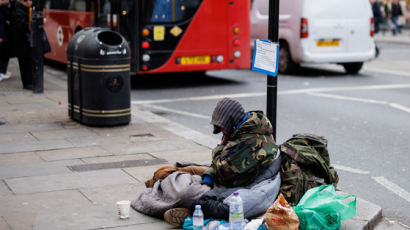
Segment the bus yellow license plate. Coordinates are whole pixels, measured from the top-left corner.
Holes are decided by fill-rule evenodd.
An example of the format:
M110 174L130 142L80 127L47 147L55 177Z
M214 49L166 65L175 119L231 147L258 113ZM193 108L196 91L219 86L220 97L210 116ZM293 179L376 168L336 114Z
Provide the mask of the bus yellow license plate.
M316 42L316 46L321 47L337 46L339 46L339 40L320 40Z
M195 56L191 57L181 57L181 64L184 65L201 64L209 64L210 62L210 56Z

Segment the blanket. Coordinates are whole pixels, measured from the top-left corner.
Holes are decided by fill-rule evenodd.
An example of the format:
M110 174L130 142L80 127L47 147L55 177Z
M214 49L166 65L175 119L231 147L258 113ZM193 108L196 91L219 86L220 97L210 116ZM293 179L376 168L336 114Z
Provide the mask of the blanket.
M192 175L188 173L176 171L168 176L164 179L156 181L152 188L148 188L139 195L131 204L131 205L135 210L148 215L160 217L162 218L165 211L172 208L181 207L192 209L198 199L206 192L210 190L209 187L201 185L201 177L197 175Z
M280 170L281 158L279 153L272 164L258 175L254 182L244 187L211 189L207 186L201 185L201 177L184 172L176 171L165 178L156 181L152 188L147 188L130 204L135 210L145 214L162 218L167 209L184 207L193 210L194 204L200 204L204 213L205 218L229 219L229 200L234 191L238 191L243 201L244 213L245 218L251 218L263 214L274 202L278 194L281 182L279 168Z

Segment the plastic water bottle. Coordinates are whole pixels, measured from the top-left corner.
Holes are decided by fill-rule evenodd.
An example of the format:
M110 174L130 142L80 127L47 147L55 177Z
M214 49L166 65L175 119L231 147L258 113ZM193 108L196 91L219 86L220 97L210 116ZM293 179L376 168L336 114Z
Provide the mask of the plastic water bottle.
M229 218L230 228L233 230L241 230L243 229L242 225L244 220L243 205L241 197L240 197L238 192L234 192L233 195L233 197L231 197L229 208Z
M193 214L193 229L196 230L202 230L204 221L204 217L203 213L201 209L201 205L195 205L195 210Z

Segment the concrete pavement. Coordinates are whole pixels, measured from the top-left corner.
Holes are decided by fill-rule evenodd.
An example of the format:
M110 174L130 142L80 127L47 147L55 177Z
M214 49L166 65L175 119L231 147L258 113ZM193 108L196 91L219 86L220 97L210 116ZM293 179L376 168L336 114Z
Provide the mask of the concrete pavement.
M375 34L374 38L376 41L377 42L392 43L401 44L406 44L410 45L410 30L408 29L404 29L403 28L402 33L394 35L393 35L391 31L387 31L385 32L380 31L379 33Z
M23 229L144 229L168 229L173 228L162 220L144 215L132 210L129 220L122 220L118 218L115 202L122 199L134 200L145 188L144 181L152 177L152 173L160 166L172 164L177 161L188 161L202 163L209 163L211 159L211 147L217 144L218 140L172 122L136 106L132 107L132 121L129 125L112 127L89 127L70 120L67 113L66 72L46 66L45 73L45 90L43 94L35 94L22 88L16 60L12 59L9 69L13 74L12 78L0 82L0 148L0 230ZM351 220L343 221L341 229L372 229L381 218L381 207L359 198L357 204L357 216Z
M410 67L408 64L408 60L404 59L400 59L398 58L394 60L386 58L383 58L383 54L378 57L368 62L365 62L363 69L366 70L371 71L388 74L392 74L404 76L410 76ZM378 45L379 43L380 53L382 54L386 51L382 48L380 44L384 43L385 44L398 44L406 46L410 46L410 29L404 29L401 34L396 34L395 36L389 31L384 33L380 32L373 37Z

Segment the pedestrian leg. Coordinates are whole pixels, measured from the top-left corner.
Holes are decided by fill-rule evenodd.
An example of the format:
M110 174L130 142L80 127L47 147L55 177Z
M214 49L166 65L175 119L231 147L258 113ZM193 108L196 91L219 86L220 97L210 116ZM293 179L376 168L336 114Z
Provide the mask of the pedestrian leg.
M0 55L0 80L2 80L10 78L10 75L7 74L7 70L9 59L10 58L6 55L4 56Z
M5 74L7 73L7 69L9 60L9 57L7 56L1 56L0 54L0 72L1 74Z
M21 77L22 82L24 90L25 89L32 90L33 85L32 84L32 58L30 57L18 57L19 66Z
M394 34L399 33L400 33L398 23L397 25L398 16L393 16L392 19L394 26Z

